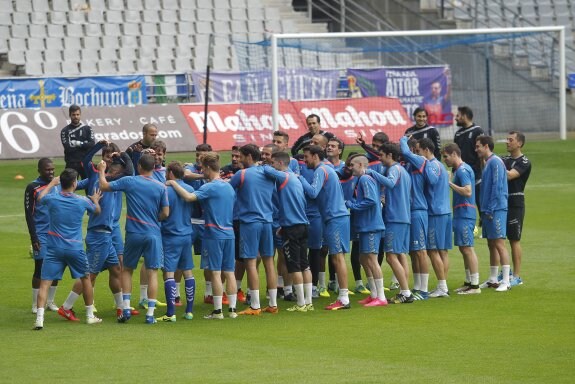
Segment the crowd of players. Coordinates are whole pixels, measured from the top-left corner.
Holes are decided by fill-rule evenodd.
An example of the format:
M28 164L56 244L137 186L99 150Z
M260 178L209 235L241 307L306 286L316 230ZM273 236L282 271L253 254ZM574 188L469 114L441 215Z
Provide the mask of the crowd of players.
M367 295L357 302L369 308L448 296L449 251L455 243L463 257L465 269L464 284L454 291L461 295L480 294L482 288L492 288L501 293L521 283L521 234L525 211L524 190L532 166L521 151L526 137L520 132L509 132L507 142L508 156L501 158L493 153L494 141L473 123L473 113L469 107L460 107L455 119L459 128L452 143L442 147L437 129L427 124L427 112L421 107L414 112L414 124L397 143L389 142L386 133L378 132L369 146L360 136L357 140L366 153L352 153L343 161L344 142L322 129L319 115L309 115L306 120L309 132L298 139L289 152L289 136L283 131L274 132L273 142L260 148L252 144L232 148L232 162L221 168L219 156L208 143L196 146L196 163L185 164L175 161L165 166L166 144L157 138L158 128L151 124L144 125L142 139L122 152L116 144L105 141L95 143L91 129L81 124L79 106L70 107L71 124L61 131L67 166L60 176L55 178L53 161L45 157L38 162L39 177L28 185L25 194L26 217L36 264L32 280L34 329L43 329L46 308L71 321L79 321L72 308L81 294L85 299L87 324L99 323L93 300L93 287L98 274L107 269L118 322L125 323L140 312L131 303L132 275L142 257L139 309L146 310L145 323L176 322L176 306L181 306L180 283L183 276L185 289L185 319L192 320L196 286L192 248L200 257L206 285L204 301L215 306L205 319L224 319L223 305L228 305L228 317L279 312L278 299L293 301L287 312L314 311L313 298L338 296L325 310L350 309L350 293ZM483 237L487 239L491 265L489 278L480 285L478 261L474 246L478 210ZM59 307L54 303L57 282L67 266L76 282L63 305ZM391 288L400 290L391 297L386 297L381 266L384 256L393 273ZM259 263L265 268L267 305L260 305ZM158 300L158 268L163 271L166 304ZM346 258L349 252L356 288L349 289ZM125 239L120 228L123 194L127 204ZM429 291L429 263L438 279L436 289ZM513 274L505 242L506 236L511 244L514 270ZM86 211L89 216L84 248L82 220ZM155 307L166 306L166 315L155 317ZM237 301L248 304L245 310L237 311ZM410 289L408 254L414 282ZM243 276L247 276L247 295L242 289ZM101 151L102 160L96 163L92 158ZM329 267L329 282L326 282L326 255ZM87 198L74 193L84 188ZM362 277L362 268L367 279L367 288Z

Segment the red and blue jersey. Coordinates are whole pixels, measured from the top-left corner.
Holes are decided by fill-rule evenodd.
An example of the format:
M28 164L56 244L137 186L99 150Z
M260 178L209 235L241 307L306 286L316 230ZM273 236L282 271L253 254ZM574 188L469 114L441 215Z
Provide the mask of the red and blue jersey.
M400 146L402 155L407 162L405 165L406 170L410 175L412 184L411 191L411 211L420 210L428 211L428 204L424 192L426 187L426 183L424 174L427 161L424 157L411 152L407 143L408 139L405 135L400 140Z
M263 167L255 165L237 172L231 179L229 184L236 190L237 196L237 215L240 221L246 223L260 222L269 223L273 223L273 195L275 187L275 182L264 175Z
M279 200L279 226L286 227L302 224L309 224L306 214L306 201L304 191L301 183L298 179L297 175L290 171L279 171L269 166L263 166L265 175L276 181L277 189L277 193Z
M361 175L357 180L352 199L348 200L346 204L352 212L352 223L353 231L357 233L383 231L385 228L381 212L380 193L380 185L370 175Z
M234 239L233 222L233 210L236 199L236 194L232 186L228 183L220 179L216 179L212 181L204 184L197 190L194 193L198 199L203 209L205 222L204 238L213 239Z
M373 177L377 182L385 187L385 223L411 223L411 211L410 207L411 195L411 179L405 168L398 163L395 163L387 169L385 176L369 170L369 175Z
M110 187L113 191L123 191L126 196L127 207L126 224L125 228L126 232L159 236L161 235L158 217L163 207L169 206L168 196L166 186L150 177L140 175L136 176L125 177L109 183Z
M428 215L439 215L450 214L451 210L449 192L449 180L447 171L443 165L435 158L428 160L424 169L424 173L426 182L425 195L428 205Z
M37 199L40 194L47 186L48 182L47 182L39 177L28 185L25 191L24 204L25 212L25 216L30 236L32 242L38 242L38 234L46 234L49 229L49 225L50 221L47 207L38 203ZM60 190L60 185L53 187L49 194L56 193Z
M48 193L40 200L40 204L47 207L49 218L49 227L47 239L47 246L61 249L80 250L84 249L82 233L82 225L83 217L86 212L91 213L95 211L96 207L94 203L85 197L69 192Z
M304 177L300 177L306 195L312 199L316 200L320 214L324 222L327 222L334 218L346 216L349 216L343 196L343 191L339 181L339 178L333 167L324 164L320 164L314 169L313 180L311 184Z
M169 235L178 236L191 235L193 231L191 220L192 208L193 204L191 202L187 202L177 194L173 187L169 186L167 188L170 210L170 214L168 218L162 222L161 231L163 235ZM179 185L189 193L193 193L194 189L182 180L175 180Z
M505 165L501 158L493 154L487 159L482 175L482 179L480 187L480 206L481 212L490 215L497 210L508 210L508 192L507 173Z

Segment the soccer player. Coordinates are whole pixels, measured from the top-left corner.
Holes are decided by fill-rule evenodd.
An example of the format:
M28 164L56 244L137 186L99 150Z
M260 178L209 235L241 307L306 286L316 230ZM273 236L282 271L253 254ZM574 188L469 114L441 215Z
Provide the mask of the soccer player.
M475 178L475 191L476 203L480 212L480 202L480 186L482 174L481 166L481 162L475 150L476 140L478 137L484 135L484 130L473 122L473 111L468 106L460 106L458 109L455 119L457 126L460 127L455 133L453 141L458 145L461 151L461 155L463 162L467 163L473 169ZM480 219L480 226L481 224L481 217Z
M153 174L153 178L161 182L161 183L165 183L166 179L166 167L164 166L166 153L167 149L166 143L160 140L155 140L150 149L154 151L149 154L153 154L155 158L155 165Z
M27 185L24 196L24 202L25 216L32 247L35 267L32 278L32 313L37 313L37 308L38 294L40 286L42 265L47 251L46 241L49 228L49 218L46 206L38 205L38 197L40 194L54 178L54 172L55 168L52 160L48 158L41 158L38 162L38 171L39 177ZM58 307L54 302L58 280L54 280L52 285L49 289L47 301L47 308L52 311L58 311ZM57 192L57 188L53 188L52 193Z
M133 271L137 266L139 259L143 254L148 278L148 305L145 323L152 324L157 322L154 316L157 293L157 269L162 267L163 252L161 239L160 222L166 219L169 215L169 203L166 187L152 178L155 161L153 156L145 154L140 157L138 165L138 176L125 177L108 183L105 176L106 163L102 161L98 166L100 187L102 191L123 191L126 196L127 205L125 250L124 257L124 268L122 272L122 281L124 306L122 315L117 321L122 322L128 321L131 316L131 305L132 277Z
M289 136L286 132L277 130L279 131L274 131L273 136L273 142L279 149L279 151L285 152L289 154L290 153L288 145L289 145ZM298 162L295 158L291 157L290 160L289 168L293 173L299 174L300 168Z
M61 280L64 270L68 265L73 279L81 278L86 308L86 324L99 324L102 320L94 316L93 297L93 291L88 272L88 264L82 241L82 222L85 211L98 215L101 210L99 204L101 194L98 190L88 199L73 193L77 185L78 172L72 169L65 169L58 178L53 178L38 197L39 204L46 206L49 218L49 230L46 243L47 251L42 267L40 288L38 295L38 305L37 316L34 329L39 330L43 329L44 315L44 306L46 302L48 292L53 280ZM61 191L57 193L50 193L50 191L61 182Z
M481 202L480 206L483 225L483 237L487 238L490 257L490 276L488 280L481 284L479 288L495 288L499 292L505 292L511 288L509 279L510 265L508 252L505 245L508 203L508 194L507 171L502 160L492 152L494 148L494 140L489 136L479 136L476 141L476 150L478 157L485 162L482 177L480 198ZM498 265L500 261L502 269L502 281L498 283Z
M304 148L304 160L308 168L314 170L312 185L303 176L299 177L307 196L316 200L324 225L324 237L328 247L328 253L334 264L339 286L339 294L337 300L324 309L329 310L350 309L350 304L348 294L347 268L344 256L349 251L350 233L349 213L346 207L338 177L334 169L321 163L325 155L324 150L319 146L314 145Z
M454 143L446 145L443 149L443 158L447 166L453 168L453 179L448 183L453 192L453 230L455 238L455 245L458 246L464 260L465 272L465 278L464 285L456 290L457 293L464 295L481 293L479 286L479 273L477 256L474 249L474 237L473 232L475 227L476 217L475 194L475 186L474 173L470 166L462 161L459 147Z
M373 291L375 295L369 296L365 299L359 302L367 307L384 306L388 304L384 292L384 287L382 271L377 259L382 233L385 228L381 212L379 188L379 184L370 176L365 174L368 168L368 159L364 156L357 156L351 160L351 169L353 174L357 179L353 200L346 200L346 206L354 213L352 224L354 228L354 232L359 234L359 254L362 265L369 271L370 279L370 287Z
M300 150L304 148L311 143L312 137L318 134L324 136L328 140L334 137L332 133L324 131L320 129L321 125L321 120L319 116L314 114L309 114L306 119L306 124L308 128L308 133L305 134L298 138L292 147L291 152L292 156L295 156Z
M163 271L167 310L166 314L156 319L163 322L176 322L175 307L175 300L177 292L176 283L174 277L176 270L182 271L185 280L186 306L184 318L188 320L193 319L193 310L196 285L192 270L194 266L192 255L192 234L193 230L191 220L192 204L187 202L176 193L174 187L170 187L171 182L168 186L168 197L171 213L161 226L162 240L162 245L164 252L164 264ZM183 182L184 168L180 162L175 161L168 165L166 173L167 179L177 184L189 193L193 193L194 189Z
M259 298L259 277L257 269L257 259L259 255L264 265L269 296L269 305L264 308L263 312L278 313L277 300L277 278L273 259L274 251L272 229L273 217L273 208L272 197L275 186L274 182L266 177L262 167L257 166L261 155L258 147L252 144L248 144L240 147L240 160L245 168L233 176L230 181L230 185L236 190L237 196L236 208L240 222L240 255L243 259L246 268L251 299L250 306L245 310L238 313L242 315L260 315L262 311Z
M430 138L434 144L435 148L434 152L434 156L441 162L441 139L438 131L435 127L428 125L428 113L425 108L420 107L415 109L413 113L413 117L416 124L406 130L404 136L410 137L414 139L419 140L423 138Z
M237 298L236 293L237 289L234 274L234 251L233 210L235 199L235 193L230 184L221 180L220 176L219 154L212 152L207 152L201 158L202 172L208 182L192 193L187 192L182 186L172 180L168 181L168 185L173 187L177 193L189 202L199 201L203 208L205 221L205 230L202 243L202 268L209 270L212 283L214 310L203 318L208 319L223 319L222 306L223 293L222 278L222 272L226 281L226 287L229 304L229 318L237 318L236 305Z
M264 167L264 173L276 181L279 203L279 227L277 231L281 233L283 253L287 270L290 275L296 294L297 304L287 309L291 312L305 312L314 310L312 302L312 278L307 253L308 227L309 223L305 214L306 201L303 188L296 175L289 170L290 156L285 152L277 152L272 155L272 163L273 169L269 167Z
M231 162L221 168L220 173L221 178L225 180L230 178L238 171L242 169L242 166L239 160L240 157L239 146L234 145L231 149Z
M411 258L412 264L414 286L412 291L415 300L425 300L429 298L428 286L429 274L429 268L427 251L428 219L428 204L424 192L427 187L425 173L425 168L427 165L427 159L420 155L416 154L418 140L404 136L400 140L400 148L403 156L406 161L405 167L411 178L411 213L409 253Z
M130 155L133 165L137 165L142 154L143 150L151 148L152 144L156 139L158 135L158 129L154 124L148 123L143 126L142 131L142 139L130 145L125 151ZM135 171L138 176L138 171L136 167Z
M449 266L448 250L452 248L452 221L449 192L449 179L447 171L441 162L436 159L434 155L434 143L428 138L419 139L416 147L419 154L426 158L427 162L424 169L426 182L425 196L428 204L428 223L427 252L429 256L438 281L436 289L430 292L429 297L433 298L442 297L447 297L449 294L447 283L447 278Z
M386 255L386 259L399 283L400 292L388 302L395 304L414 302L414 296L409 289L408 280L408 268L406 255L409 251L411 181L408 173L398 162L401 148L395 143L386 143L380 146L381 162L387 169L385 176L371 170L367 173L385 187L385 213L384 217L385 229L384 247Z
M343 153L345 147L343 141L335 137L328 140L326 150L327 160L332 163L336 172L340 172L345 166L345 162L341 160Z
M91 127L87 125L83 125L81 121L81 108L77 105L70 105L69 110L70 124L62 129L60 135L61 141L64 148L64 152L66 167L74 169L78 172L82 179L86 177L82 164L82 160L91 147L95 145L94 133Z
M507 235L511 248L513 267L513 276L510 282L511 286L521 285L523 282L520 276L522 256L522 249L520 243L525 213L525 198L524 191L531 172L531 161L522 153L522 149L525 143L525 136L522 132L512 131L508 133L507 142L507 150L509 155L502 158L507 170L508 190L509 194L508 205L507 228Z

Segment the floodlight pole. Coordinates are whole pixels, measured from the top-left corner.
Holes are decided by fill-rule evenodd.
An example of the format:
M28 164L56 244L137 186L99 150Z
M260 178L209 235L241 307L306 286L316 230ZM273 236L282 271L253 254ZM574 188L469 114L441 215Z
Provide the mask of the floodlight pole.
M277 38L275 34L271 34L272 62L272 120L273 130L276 131L279 129L278 119L279 113L279 101L278 78L278 65L277 42Z
M559 41L559 64L560 68L559 81L560 122L560 140L567 140L566 106L566 91L567 87L566 82L566 68L565 45L565 26L560 26Z

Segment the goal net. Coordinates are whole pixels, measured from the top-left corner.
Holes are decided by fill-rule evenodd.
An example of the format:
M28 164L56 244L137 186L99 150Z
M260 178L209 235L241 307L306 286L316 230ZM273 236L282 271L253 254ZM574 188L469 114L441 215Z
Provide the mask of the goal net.
M234 41L234 52L241 73L238 99L245 114L238 124L238 131L265 132L275 128L294 132L294 141L302 132L293 128L303 121L305 134L305 114L315 113L322 118L322 129L331 131L350 144L359 133L369 139L375 132L383 130L393 139L397 139L412 122L412 112L420 106L428 111L429 123L439 128L443 140L452 140L456 127L454 119L458 106L469 106L474 112L474 122L497 139L503 139L509 130L519 130L533 136L556 138L563 137L565 130L565 88L563 27L538 27L489 30L400 31L386 32L305 34L275 34L264 40L255 42ZM398 101L402 108L401 114L396 110Z

